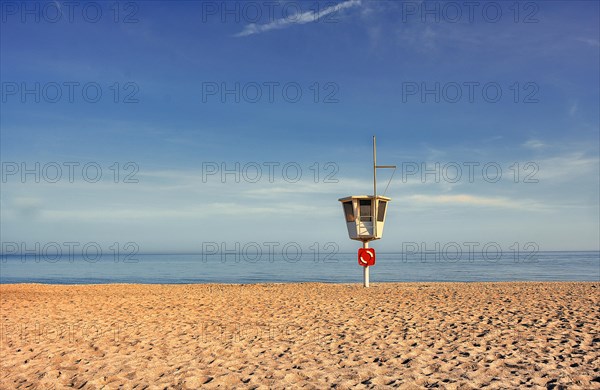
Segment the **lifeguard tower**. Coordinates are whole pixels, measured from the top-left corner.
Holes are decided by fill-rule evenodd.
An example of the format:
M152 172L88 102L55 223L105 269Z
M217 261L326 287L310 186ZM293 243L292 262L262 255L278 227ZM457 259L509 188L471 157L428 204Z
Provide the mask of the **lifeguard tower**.
M376 173L378 168L391 168L396 169L396 166L388 165L378 166L376 162L376 139L373 135L373 195L363 195L349 196L338 200L342 203L348 234L350 239L363 242L363 248L359 250L358 259L359 265L363 266L364 283L364 287L369 287L369 266L374 265L375 261L375 250L369 247L369 241L381 239L383 234L384 227L387 209L387 203L392 199L388 197L377 195Z
M387 202L391 201L390 197L380 196L358 195L360 196L351 196L339 199L342 203L348 231L350 239L366 242L379 239L382 237L384 226L387 206Z

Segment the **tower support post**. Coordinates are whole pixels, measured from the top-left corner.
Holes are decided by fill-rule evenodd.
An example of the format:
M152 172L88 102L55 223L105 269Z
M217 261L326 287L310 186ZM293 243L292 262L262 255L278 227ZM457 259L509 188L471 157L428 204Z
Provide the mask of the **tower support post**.
M369 287L369 266L365 266L364 268L363 266L363 277L364 287L367 288ZM369 245L368 241L363 241L363 248L368 248L369 246Z

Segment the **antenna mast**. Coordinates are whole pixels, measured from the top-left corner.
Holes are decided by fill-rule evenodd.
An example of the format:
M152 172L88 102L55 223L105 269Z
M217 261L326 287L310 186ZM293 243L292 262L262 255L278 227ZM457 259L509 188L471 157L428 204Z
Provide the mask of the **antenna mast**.
M375 198L377 196L376 183L376 171L377 167L376 160L376 138L377 137L373 136L373 193Z
M373 233L374 237L377 237L377 210L378 202L377 198L376 179L376 172L377 168L376 159L376 138L374 134L373 139L373 194L374 198L372 207L374 208L373 213L372 223L373 227Z

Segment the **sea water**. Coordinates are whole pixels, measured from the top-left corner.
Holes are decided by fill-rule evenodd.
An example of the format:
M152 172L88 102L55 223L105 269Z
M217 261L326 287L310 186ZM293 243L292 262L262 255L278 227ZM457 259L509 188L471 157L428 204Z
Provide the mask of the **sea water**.
M356 252L350 253L337 253L333 256L320 258L307 254L294 258L275 255L258 259L230 254L224 256L196 254L137 254L133 257L116 259L112 256L102 256L93 260L80 256L49 261L36 256L6 255L0 257L0 283L43 283L66 284L131 283L246 283L301 282L362 283L362 267L358 265ZM583 252L539 252L534 256L516 256L512 253L505 253L496 259L479 255L451 258L430 253L425 256L405 253L377 253L376 264L370 268L371 282L455 281L460 282L495 281L600 281L600 252L596 251Z

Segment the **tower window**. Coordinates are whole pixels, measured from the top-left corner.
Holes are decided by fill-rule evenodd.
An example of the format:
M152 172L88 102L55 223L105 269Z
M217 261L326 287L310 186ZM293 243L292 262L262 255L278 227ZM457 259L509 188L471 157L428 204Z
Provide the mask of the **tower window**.
M361 199L360 201L359 199L360 210L359 214L360 216L360 220L368 222L372 221L371 209L372 205L371 200L367 200Z
M377 212L377 221L379 222L383 222L384 220L387 202L385 201L379 201Z
M352 202L350 201L348 202L343 202L343 206L345 217L347 222L354 222L355 220L354 212Z

